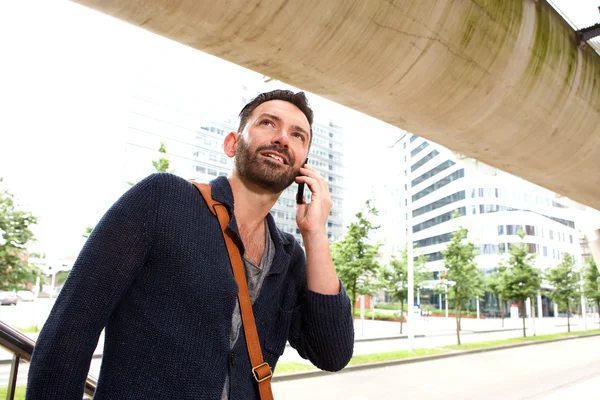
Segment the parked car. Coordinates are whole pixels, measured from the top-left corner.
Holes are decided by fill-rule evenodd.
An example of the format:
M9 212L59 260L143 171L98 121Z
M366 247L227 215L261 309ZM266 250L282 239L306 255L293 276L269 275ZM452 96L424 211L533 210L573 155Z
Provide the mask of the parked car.
M0 304L3 305L16 305L18 302L18 297L15 291L0 291Z
M18 297L20 301L29 302L30 302L34 301L36 297L34 293L32 291L26 290L19 290L21 291L17 291L17 297Z

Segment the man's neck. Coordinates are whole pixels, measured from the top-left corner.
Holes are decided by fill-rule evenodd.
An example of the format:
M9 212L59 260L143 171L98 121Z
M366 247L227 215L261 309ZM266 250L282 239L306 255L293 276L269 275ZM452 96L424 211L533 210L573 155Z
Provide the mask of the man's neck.
M248 231L253 231L258 228L264 223L264 219L276 202L281 193L276 194L270 193L259 187L243 180L234 173L228 178L233 194L235 207L234 212L238 228Z

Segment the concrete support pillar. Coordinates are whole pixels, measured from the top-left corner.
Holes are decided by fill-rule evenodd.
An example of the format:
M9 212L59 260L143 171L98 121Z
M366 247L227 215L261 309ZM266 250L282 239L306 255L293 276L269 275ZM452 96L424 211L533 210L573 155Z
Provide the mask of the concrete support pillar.
M541 318L543 317L542 297L541 294L541 293L538 293L537 297L537 301L538 317Z

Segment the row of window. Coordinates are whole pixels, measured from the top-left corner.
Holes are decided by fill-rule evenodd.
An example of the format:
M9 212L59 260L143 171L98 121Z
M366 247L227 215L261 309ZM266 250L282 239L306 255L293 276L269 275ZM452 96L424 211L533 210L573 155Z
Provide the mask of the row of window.
M484 244L478 246L479 254L500 254L507 253L511 246L519 243L501 243L499 244ZM529 254L538 254L548 258L549 252L547 246L543 246L533 243L527 243ZM428 262L438 261L443 259L443 255L441 251L433 252L434 253L424 254ZM566 253L560 251L556 249L552 249L552 258L555 260L561 260ZM419 258L415 256L415 261Z
M425 141L424 142L411 151L411 157L413 157L419 153L421 151L429 146L429 142Z
M203 161L209 161L218 162L224 165L228 164L227 163L227 157L221 153L221 154L215 153L217 152L199 150L193 153L193 154L198 160Z
M572 221L561 219L562 218L553 217L531 210L509 207L501 205L489 204L479 205L471 206L471 214L476 214L479 212L480 214L489 213L499 212L514 211L523 211L532 212L539 215L574 229L576 224Z
M414 247L419 248L420 248L437 244L440 244L448 242L452 239L452 232L448 233L447 233L427 238L419 240L414 242Z
M411 172L413 172L420 167L440 153L436 150L433 150L427 155L411 166Z
M319 156L325 159L333 160L338 158L332 154L322 150L313 148L311 151L311 155L315 156Z
M475 205L471 206L471 214L477 214L478 210L480 214L497 212L520 211L524 211L533 212L539 215L557 222L574 229L575 225L574 222L541 214L534 211L519 209L499 205L488 204L484 205ZM413 226L413 233L415 233L450 220L454 211L450 211ZM451 203L453 202L447 199L449 197L455 196L459 202L460 197L460 192L459 192L438 201L444 200L447 204L440 205L440 207ZM566 235L559 231L558 236L558 241L566 242ZM466 208L464 207L457 208L461 216L466 215ZM554 233L550 229L549 233L549 237L552 241L554 238ZM511 228L511 232L515 232L506 234L516 234L516 228ZM569 242L573 244L573 239L572 235L569 235ZM526 227L526 234L528 234Z
M436 201L428 204L412 211L412 216L416 217L425 213L429 212L461 200L465 200L465 190L460 191Z
M523 225L499 225L498 228L498 235L517 235L520 229L528 236L538 236L544 238L545 231L544 228L541 228L529 225L521 226ZM567 242L567 235L563 232L557 232L556 236L558 241L563 242ZM548 232L548 237L550 240L554 240L554 231L549 229ZM568 242L573 245L573 235L568 233Z
M195 166L195 171L202 174L206 174L210 176L216 177L217 176L223 176L227 177L228 176L228 172L224 171L220 171L213 168L198 165Z
M567 207L547 197L528 193L524 193L520 191L512 191L508 189L500 188L475 188L471 190L471 198L499 198L511 200L521 203L530 203L538 205L542 205L551 206L559 208L565 208Z
M198 136L195 138L199 141L203 142L204 145L210 147L220 149L222 150L223 146L223 141L221 140L214 139L210 137L202 136Z
M217 134L221 136L225 136L229 133L228 132L222 129L217 128L212 126L201 126L200 129Z
M420 191L412 196L412 201L414 202L434 192L456 180L464 177L464 169L460 169L431 185Z
M418 177L411 181L411 187L413 187L422 182L434 176L452 166L456 164L452 160L447 160L436 167L430 170Z
M452 217L456 210L452 210L428 220L413 226L413 233L415 233L428 228L448 221L452 219ZM466 208L461 206L458 210L459 216L466 216Z

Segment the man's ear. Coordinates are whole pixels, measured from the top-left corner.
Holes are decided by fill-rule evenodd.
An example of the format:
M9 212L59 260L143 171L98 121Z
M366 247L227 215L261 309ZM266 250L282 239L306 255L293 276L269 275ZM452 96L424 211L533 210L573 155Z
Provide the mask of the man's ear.
M236 132L231 131L225 138L224 141L224 151L227 156L231 158L233 158L236 154L238 138L239 138L239 134Z

